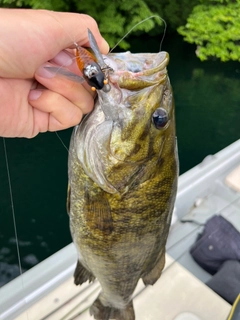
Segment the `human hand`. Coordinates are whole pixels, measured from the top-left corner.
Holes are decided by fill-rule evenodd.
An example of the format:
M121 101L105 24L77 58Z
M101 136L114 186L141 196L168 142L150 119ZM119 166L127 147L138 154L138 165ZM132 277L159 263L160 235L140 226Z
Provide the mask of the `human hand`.
M30 138L36 136L39 132L56 131L68 128L79 123L83 114L90 112L94 106L93 92L87 85L73 82L48 71L43 67L50 64L46 61L52 61L56 64L65 66L74 73L78 70L75 60L71 54L71 50L63 50L72 47L74 40L81 46L89 46L87 28L91 30L102 53L107 54L109 47L105 40L101 37L95 20L89 16L81 14L55 12L42 10L8 9L0 9L0 136L9 137L25 137Z

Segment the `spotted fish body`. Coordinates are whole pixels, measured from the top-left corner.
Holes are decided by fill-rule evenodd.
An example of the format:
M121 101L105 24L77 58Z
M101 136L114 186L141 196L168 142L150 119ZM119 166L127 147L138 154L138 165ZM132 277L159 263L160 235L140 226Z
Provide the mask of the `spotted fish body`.
M127 53L111 54L104 61L114 70L109 76L110 92L99 91L94 110L74 129L69 152L69 177L68 206L71 233L78 252L78 261L74 276L76 284L81 284L87 280L91 281L97 278L102 288L101 293L90 309L90 313L97 319L106 320L110 319L125 320L135 319L132 301L132 295L139 279L142 278L144 284L154 284L160 276L165 262L165 249L177 187L178 167L173 98L166 68L169 59L166 51L155 54L134 54ZM165 117L157 117L163 113Z

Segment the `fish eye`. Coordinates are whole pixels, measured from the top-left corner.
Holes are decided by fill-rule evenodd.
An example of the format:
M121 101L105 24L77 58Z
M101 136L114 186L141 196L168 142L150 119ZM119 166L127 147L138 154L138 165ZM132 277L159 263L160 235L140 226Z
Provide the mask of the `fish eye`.
M159 109L156 109L152 116L152 121L156 129L163 129L167 124L169 119L168 114L166 110L162 108L157 108Z

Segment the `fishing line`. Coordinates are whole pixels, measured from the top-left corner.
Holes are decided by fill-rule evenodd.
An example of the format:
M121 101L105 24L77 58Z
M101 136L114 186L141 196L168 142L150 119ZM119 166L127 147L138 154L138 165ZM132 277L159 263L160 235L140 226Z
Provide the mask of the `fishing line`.
M151 16L150 16L142 20L136 24L124 35L110 51L109 53L110 53L119 45L121 41L127 37L132 31L134 29L139 25L150 19L154 18L158 18L160 20L164 23L164 31L162 39L160 43L160 52L161 50L162 43L164 39L166 34L167 24L165 20L159 16L157 15L153 15Z
M63 141L57 132L55 130L55 133L62 144L69 154L69 149L67 147L64 143Z
M134 25L117 43L110 51L109 53L110 53L118 46L120 42L128 36L136 27L145 22L151 19L156 18L160 20L160 21L164 23L164 30L159 49L161 51L162 44L165 37L167 28L167 24L165 20L158 15L152 15L142 20ZM54 67L44 67L50 71L55 72L55 76L58 73L68 78L72 81L79 82L81 83L85 81L83 77L78 76L77 74L73 73L68 70L63 69L64 65L58 67L52 66ZM101 64L100 60L102 60L105 66L105 64L103 60L103 58L100 52L99 51L96 41L93 35L92 36L92 41L97 49L98 49L97 51L93 50L95 53L95 58L96 58L100 68L101 68L102 72L104 69ZM64 29L64 28L61 22L53 15L52 14L52 18L59 24L62 29L68 36L77 50L80 48L80 47L77 42L73 39L68 31ZM60 140L65 148L69 151L59 136L57 135ZM91 46L91 39L89 35L89 40ZM71 59L73 60L72 61L78 57L76 56ZM79 66L80 71L82 71L80 68ZM107 64L106 67L108 68Z
M158 19L164 23L164 29L162 38L160 44L159 51L161 51L163 41L164 41L166 35L167 25L166 21L161 17L158 15L152 15L142 20L134 25L115 45L109 52L110 54L121 42L121 41L125 39L136 27L145 22L149 20L154 18ZM64 31L69 37L73 43L76 48L79 47L78 43L75 41L73 39L70 35L70 33L66 31L60 21L53 16L53 17L56 21L61 27ZM73 60L77 58L75 57L71 58L73 59ZM64 67L62 66L58 68L61 69L59 68Z
M160 43L159 51L161 51L162 44L165 37L166 36L167 24L165 20L159 16L159 20L160 19L163 21L164 25L164 30L161 42Z
M8 159L7 154L7 150L5 138L3 136L3 143L5 159L6 164L7 174L9 189L11 206L12 216L14 228L14 232L16 240L16 243L17 255L19 267L21 282L23 290L24 291L25 289L23 279L22 277L23 273L22 268L20 255L19 242L17 228L16 224L15 211L14 205L12 188L10 172ZM25 304L27 303L25 296L24 298ZM26 316L29 320L27 311L26 312Z
M110 53L118 46L120 42L124 39L139 25L151 19L156 18L163 22L164 24L164 30L162 38L160 44L160 49L159 49L161 52L161 47L166 34L167 26L167 24L165 20L158 15L152 15L142 20L133 26L117 43L110 51L109 53ZM53 16L53 17L56 21L61 27L64 31L69 37L72 41L76 48L79 46L77 42L73 40L73 39L70 35L63 27L63 26L60 21ZM58 138L61 142L65 149L69 152L68 148L66 146L63 141L60 137L57 132L55 132ZM64 65L58 67L59 72L64 66ZM72 57L72 60L76 59L78 57ZM71 80L75 81L74 79ZM77 74L76 77L78 77ZM68 77L69 79L69 76Z
M20 254L18 236L16 222L15 216L15 212L13 198L12 188L11 183L10 172L8 163L7 150L6 145L5 138L3 138L3 142L5 158L7 173L9 189L11 205L12 212L12 216L14 228L14 231L16 239L16 244L18 261L19 265L20 275L22 275L23 274L21 264Z

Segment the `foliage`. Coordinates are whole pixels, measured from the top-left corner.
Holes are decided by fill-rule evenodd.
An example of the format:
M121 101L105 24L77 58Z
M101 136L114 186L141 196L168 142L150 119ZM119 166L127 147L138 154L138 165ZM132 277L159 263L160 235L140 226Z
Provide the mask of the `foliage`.
M61 0L5 0L0 0L0 6L5 7L17 7L39 9L46 9L60 11L68 11L85 13L93 17L98 22L101 33L107 40L111 47L115 45L117 41L121 39L131 28L142 20L154 15L144 0L116 0L114 1L110 0L100 1L90 0L86 1L82 0L71 0L67 1ZM162 20L157 17L144 22L138 25L134 28L133 32L139 31L148 32L157 25L161 25L163 24ZM119 45L123 49L127 49L129 46L128 41L122 40Z
M77 12L82 12L86 13L95 18L99 25L102 34L106 38L110 45L110 47L114 46L118 40L119 40L133 27L142 20L155 14L149 9L149 8L144 0L114 0L116 1L109 0L96 2L95 0L90 0L86 1L82 0L74 0L75 2ZM139 25L134 28L134 32L138 30L146 32L154 28L155 24L162 25L162 20L153 18L155 19L150 19ZM120 48L126 49L130 46L124 39L120 44Z
M197 4L199 0L192 0L190 5L188 0L164 0L160 1L152 0L107 0L103 1L89 0L18 0L0 0L0 7L15 7L39 9L45 9L59 11L81 12L91 15L98 22L100 30L103 35L109 43L112 48L135 24L153 15L161 17L160 19L156 17L148 20L139 25L132 30L132 32L147 33L160 36L163 31L164 25L162 18L167 22L168 30L174 30L179 26L185 23L187 18L195 4ZM119 45L123 49L127 49L129 46L127 40L123 40Z
M146 2L149 7L153 12L157 12L159 15L165 19L168 25L168 28L175 31L177 27L181 26L181 25L185 24L186 21L191 12L195 5L199 4L199 0L190 0L192 1L186 0L163 0L159 1L153 0L146 0Z
M185 40L191 43L195 43L197 46L196 55L202 60L206 60L211 57L216 57L223 61L233 60L240 61L240 0L230 1L232 0L200 0L202 4L198 5L194 8L187 21L186 25L178 28L178 32L183 35Z
M44 0L0 0L0 7L13 8L23 8L42 9L60 11L69 11L70 9L70 5L71 1L59 0L50 0L52 1Z
M177 30L180 34L184 36L184 40L197 45L196 55L202 60L206 60L209 58L218 58L222 61L235 60L240 62L240 0L191 0L163 0L159 1L153 0L107 0L103 1L87 0L0 0L0 7L16 7L40 9L46 9L60 11L82 12L90 15L98 22L101 33L106 39L112 47L128 33L132 29L134 25L139 24L130 32L139 34L144 33L161 36L164 26L162 18L166 21L168 28L168 32ZM126 38L120 42L119 47L125 50L129 48L129 44ZM140 24L137 23L151 16L156 16Z

